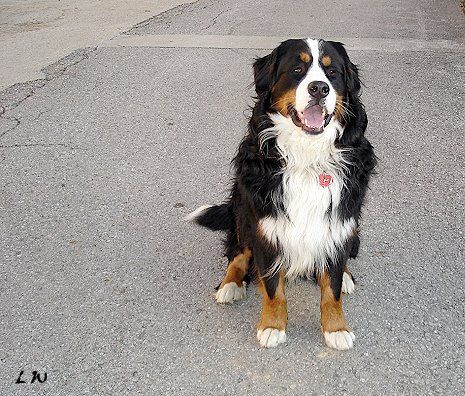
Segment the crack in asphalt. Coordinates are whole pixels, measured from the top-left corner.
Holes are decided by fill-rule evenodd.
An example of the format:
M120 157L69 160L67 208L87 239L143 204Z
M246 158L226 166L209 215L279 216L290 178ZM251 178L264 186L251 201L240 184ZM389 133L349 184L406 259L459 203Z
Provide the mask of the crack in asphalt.
M0 148L13 148L34 147L42 147L46 148L57 147L63 147L68 148L72 150L80 150L87 151L87 148L85 148L77 146L72 146L68 144L62 143L25 143L23 144L22 144L0 145Z
M9 128L5 131L0 134L0 138L4 136L6 134L12 131L18 127L20 125L21 121L19 118L13 116L9 117L3 117L2 113L0 116L0 118L7 120L16 122L15 123L15 125Z
M217 21L218 18L222 15L229 11L230 10L224 10L219 13L214 17L212 18L212 22L207 26L201 29L201 31L207 30L215 25L216 25Z
M3 110L0 114L0 118L5 118L4 114L12 110L24 101L30 97L33 96L37 89L42 88L46 83L48 79L36 79L38 80L33 80L22 83L16 84L0 92L0 95L6 95L7 92L13 90L20 90L24 89L27 93L23 94L20 98L6 105L2 105ZM49 81L50 81L54 78L50 78Z
M98 47L89 47L76 50L54 63L40 70L46 74L45 79L38 79L16 84L0 92L0 117L5 120L14 121L15 124L10 128L0 134L0 138L14 130L21 124L20 118L13 116L5 116L7 112L11 111L32 96L49 82L65 74L68 69L76 65L89 58L90 54L96 51ZM127 31L122 33L122 35L129 34L132 30L146 25L155 19L163 20L168 17L182 15L188 9L200 1L200 0L190 3L185 3L173 8L169 9L164 12L147 19L133 26ZM8 99L10 91L20 91L12 94L15 99ZM78 56L77 60L67 63L67 60L71 59L76 56ZM220 15L214 18L214 24ZM40 118L41 112L37 118Z
M167 18L171 18L179 16L184 14L184 12L192 6L197 4L200 0L191 3L187 3L181 4L173 8L167 10L159 14L153 16L143 21L136 24L126 31L121 34L125 35L132 34L132 31L146 26L153 21L163 21Z
M5 120L14 121L15 125L0 134L0 138L17 128L21 123L21 119L14 116L6 116L8 112L9 112L31 97L48 83L65 74L68 70L70 68L89 58L89 55L97 50L97 47L90 47L74 51L71 54L48 66L42 70L47 76L43 79L39 79L16 84L0 92L0 101L2 101L1 96L5 96L4 103L0 103L0 118ZM19 91L15 96L14 92L12 95L17 97L14 99L8 99L8 94L12 91ZM68 63L69 60L75 57L78 58ZM45 112L40 112L38 118Z

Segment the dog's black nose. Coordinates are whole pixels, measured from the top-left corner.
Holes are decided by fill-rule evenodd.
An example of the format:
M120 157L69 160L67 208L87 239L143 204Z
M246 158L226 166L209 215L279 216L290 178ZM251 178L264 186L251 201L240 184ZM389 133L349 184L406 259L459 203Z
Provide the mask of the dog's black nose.
M328 84L322 81L312 81L308 86L308 91L313 98L317 99L321 99L325 97L329 94L329 88Z

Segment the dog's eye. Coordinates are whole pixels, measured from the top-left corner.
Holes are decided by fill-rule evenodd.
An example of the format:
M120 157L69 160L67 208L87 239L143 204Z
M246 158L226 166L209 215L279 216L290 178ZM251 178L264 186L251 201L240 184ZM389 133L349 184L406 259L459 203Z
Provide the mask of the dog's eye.
M293 69L293 72L296 74L301 74L303 72L303 68L301 67L297 67Z
M330 76L335 76L336 74L336 70L334 69L330 69L329 68L328 73Z

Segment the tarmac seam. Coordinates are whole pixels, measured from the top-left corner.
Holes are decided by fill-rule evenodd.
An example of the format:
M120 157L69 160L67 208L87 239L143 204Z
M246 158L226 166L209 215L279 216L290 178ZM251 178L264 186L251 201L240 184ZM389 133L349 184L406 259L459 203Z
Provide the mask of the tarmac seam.
M158 34L130 35L125 34L113 38L101 44L100 48L105 47L109 48L116 47L143 47L176 48L234 49L244 49L269 50L273 49L281 42L287 39L287 37L261 36L208 35L176 34L156 35ZM465 44L460 42L449 40L401 39L373 38L364 38L338 37L334 40L344 42L347 48L353 51L373 51L388 52L411 51L420 51L465 52Z

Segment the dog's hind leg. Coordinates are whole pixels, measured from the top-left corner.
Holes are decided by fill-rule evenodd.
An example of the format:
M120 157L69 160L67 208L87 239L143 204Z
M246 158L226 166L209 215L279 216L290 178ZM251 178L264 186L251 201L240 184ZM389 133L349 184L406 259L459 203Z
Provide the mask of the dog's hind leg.
M351 239L351 244L350 249L349 258L355 259L357 256L359 252L360 243L360 239L358 233L357 231Z
M240 300L246 298L246 283L244 279L248 273L250 260L252 257L252 252L249 248L245 248L229 262L225 278L223 280L219 286L215 296L218 303L230 303L236 300Z
M344 267L343 277L342 282L342 287L341 289L342 293L349 294L353 293L355 289L355 285L354 278L349 269L347 263Z
M344 266L344 269L342 283L342 292L346 294L351 294L355 289L355 281L353 276L348 267L347 262ZM351 244L349 256L350 258L355 259L359 253L360 240L357 232L351 240Z

